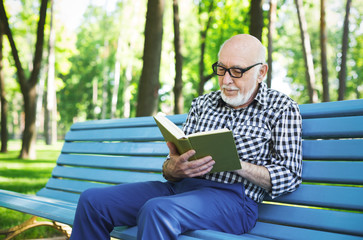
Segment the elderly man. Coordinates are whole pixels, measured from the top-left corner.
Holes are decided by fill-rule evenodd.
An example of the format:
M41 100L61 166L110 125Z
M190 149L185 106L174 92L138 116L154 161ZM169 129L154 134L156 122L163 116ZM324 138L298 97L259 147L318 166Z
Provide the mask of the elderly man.
M183 232L200 229L209 229L236 234L241 234L247 232L254 227L258 216L258 205L267 193L273 198L296 189L301 182L302 157L301 152L301 118L297 104L287 96L277 91L269 89L263 81L269 67L265 63L265 49L258 39L246 34L241 34L233 37L225 42L219 51L219 61L212 65L214 73L218 75L220 90L196 98L193 102L183 129L186 134L221 128L229 128L233 133L242 168L233 172L225 172L209 173L214 163L213 159L209 156L193 161L187 160L195 154L194 149L180 155L172 143L167 143L170 153L163 165L163 174L167 182L147 182L121 185L99 189L89 189L82 194L77 208L71 239L108 239L114 226L131 226L138 225L138 239L175 239Z

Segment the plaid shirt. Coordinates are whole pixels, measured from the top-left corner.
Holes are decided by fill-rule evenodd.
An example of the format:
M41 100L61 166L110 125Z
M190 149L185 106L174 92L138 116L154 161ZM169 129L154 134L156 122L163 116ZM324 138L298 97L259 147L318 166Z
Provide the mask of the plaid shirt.
M265 166L268 170L270 174L272 186L272 190L267 193L273 198L277 197L284 193L295 191L301 182L302 162L301 117L298 106L294 101L285 95L277 91L267 88L266 83L261 83L255 99L248 107L239 109L234 109L230 107L222 100L220 91L212 92L194 99L186 121L183 127L183 131L187 134L215 129L226 128L232 130L240 159L253 164ZM230 184L239 182L243 182L246 195L257 202L262 202L266 193L266 190L250 182L234 172L219 172L204 175L203 178L214 181Z

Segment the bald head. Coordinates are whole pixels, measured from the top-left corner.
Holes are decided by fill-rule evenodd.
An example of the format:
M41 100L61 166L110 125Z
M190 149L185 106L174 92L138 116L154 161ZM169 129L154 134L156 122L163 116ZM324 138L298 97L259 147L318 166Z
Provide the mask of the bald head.
M264 47L258 39L248 34L241 34L232 37L223 44L219 53L217 65L221 71L218 75L218 80L221 90L221 97L226 103L235 108L239 108L247 106L252 102L256 95L259 88L259 85L263 80L267 73L268 67L265 63L265 55L266 51Z
M219 52L218 57L220 57L222 51L225 50L229 52L230 53L234 53L247 58L252 62L260 62L264 63L265 62L265 58L266 50L265 48L259 40L253 36L248 34L238 34L240 35L236 35L225 41L221 47Z

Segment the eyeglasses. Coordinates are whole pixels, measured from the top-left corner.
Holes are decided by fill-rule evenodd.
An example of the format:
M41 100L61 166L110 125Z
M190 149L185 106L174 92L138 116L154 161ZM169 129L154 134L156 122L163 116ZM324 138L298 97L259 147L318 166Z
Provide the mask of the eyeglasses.
M212 65L213 71L216 75L220 76L224 76L226 74L227 70L231 77L236 78L241 78L245 72L258 65L262 64L264 63L257 63L246 68L240 68L236 67L226 68L220 65L218 65L218 62L217 62Z

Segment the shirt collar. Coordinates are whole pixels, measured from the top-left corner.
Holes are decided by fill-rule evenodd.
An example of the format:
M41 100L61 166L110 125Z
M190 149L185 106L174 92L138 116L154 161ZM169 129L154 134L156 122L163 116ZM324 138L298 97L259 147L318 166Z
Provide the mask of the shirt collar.
M260 104L264 106L267 106L267 91L268 89L266 83L262 82L261 81L258 92L255 98L255 102L256 101Z

